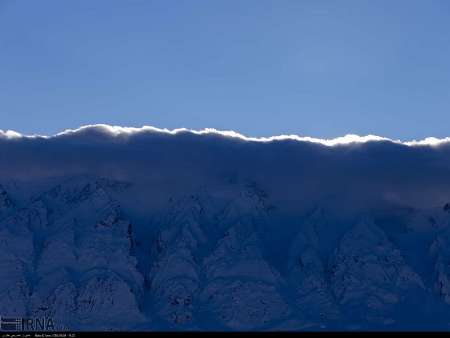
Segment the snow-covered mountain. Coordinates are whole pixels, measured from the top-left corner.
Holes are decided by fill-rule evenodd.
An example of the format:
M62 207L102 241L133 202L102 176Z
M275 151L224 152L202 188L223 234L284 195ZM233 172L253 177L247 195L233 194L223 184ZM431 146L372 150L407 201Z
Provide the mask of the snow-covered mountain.
M51 317L59 329L84 330L343 330L450 329L450 176L449 149L401 145L377 141L372 143L330 147L292 140L265 143L237 140L209 135L141 133L134 136L106 136L90 130L46 139L29 138L0 141L0 316Z
M2 185L1 191L0 248L1 280L0 311L4 316L51 317L63 328L106 330L162 330L288 330L434 328L447 328L450 323L449 214L446 204L439 210L409 210L396 225L404 224L404 228L390 231L385 222L387 212L361 215L334 222L333 213L319 206L306 213L284 218L271 203L270 196L253 182L202 188L191 194L169 198L164 208L145 219L122 207L122 199L130 200L131 183L100 177L81 176L66 179L25 201L19 201ZM412 262L408 252L417 248L425 253L422 262ZM289 235L280 237L281 227L289 228ZM416 265L429 265L417 271ZM412 318L422 318L422 323L417 322Z

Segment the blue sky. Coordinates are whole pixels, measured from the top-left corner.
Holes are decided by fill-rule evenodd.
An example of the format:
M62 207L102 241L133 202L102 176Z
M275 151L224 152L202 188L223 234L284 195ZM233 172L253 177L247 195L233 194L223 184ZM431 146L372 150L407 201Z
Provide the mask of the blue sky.
M446 0L213 0L82 0L72 1L50 0L0 0L0 129L12 129L25 133L52 133L86 124L103 123L126 126L142 126L232 129L251 136L266 136L278 134L296 134L329 138L351 133L380 135L393 138L410 139L428 136L442 137L450 135L450 2Z

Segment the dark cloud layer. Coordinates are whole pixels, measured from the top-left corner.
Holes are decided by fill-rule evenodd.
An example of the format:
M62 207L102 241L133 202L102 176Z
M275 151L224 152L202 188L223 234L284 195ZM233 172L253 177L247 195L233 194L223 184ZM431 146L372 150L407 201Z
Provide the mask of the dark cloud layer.
M334 198L346 203L362 203L368 201L375 203L416 204L427 206L439 205L450 199L450 144L445 142L435 145L404 144L388 140L376 140L364 142L359 139L352 143L338 142L332 146L317 142L310 142L287 137L264 141L250 140L238 136L216 132L196 133L188 131L162 132L153 128L128 131L116 130L103 126L93 126L51 137L25 137L9 133L0 133L0 174L3 179L36 180L49 177L89 174L113 177L140 183L153 184L160 189L184 190L211 184L233 184L237 182L254 181L262 185L274 198L294 207L298 204L325 198Z

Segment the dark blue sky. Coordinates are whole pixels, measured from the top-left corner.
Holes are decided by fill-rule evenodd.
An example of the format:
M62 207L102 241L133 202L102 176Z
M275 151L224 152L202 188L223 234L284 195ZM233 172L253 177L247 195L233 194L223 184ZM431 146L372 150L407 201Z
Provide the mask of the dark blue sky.
M336 137L347 133L374 134L395 138L407 139L450 136L450 2L446 0L204 0L82 0L72 1L50 0L0 0L0 129L12 129L26 133L52 133L86 124L103 123L131 126L150 125L169 128L178 127L232 129L251 136L264 136L289 133L319 137Z

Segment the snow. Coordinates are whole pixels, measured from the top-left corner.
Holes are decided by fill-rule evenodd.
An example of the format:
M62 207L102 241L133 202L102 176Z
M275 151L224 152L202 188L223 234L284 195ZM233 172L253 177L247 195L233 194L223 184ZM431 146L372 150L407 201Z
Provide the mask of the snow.
M0 194L0 316L51 316L59 327L75 330L289 330L442 329L450 326L450 234L448 150L444 143L435 147L411 146L374 140L348 145L342 142L330 148L322 144L276 140L272 142L252 142L232 134L144 131L126 131L114 129L114 136L86 128L50 138L8 137L0 140L1 161Z

